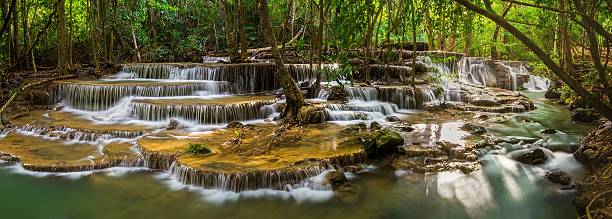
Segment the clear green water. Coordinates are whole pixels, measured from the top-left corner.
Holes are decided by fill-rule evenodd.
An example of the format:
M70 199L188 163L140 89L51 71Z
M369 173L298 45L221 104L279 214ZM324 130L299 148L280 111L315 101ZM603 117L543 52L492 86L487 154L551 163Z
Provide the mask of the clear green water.
M559 190L559 186L546 181L542 176L545 171L551 169L562 169L578 177L585 173L569 154L558 152L552 162L539 166L527 166L515 162L502 155L488 155L482 158L484 164L483 169L467 175L456 173L443 173L426 175L393 170L383 167L372 168L351 177L356 193L348 198L332 197L333 193L329 191L315 191L307 189L295 189L290 192L262 190L238 193L216 191L186 187L175 182L162 173L142 170L125 173L126 169L117 169L88 175L48 176L25 174L14 167L0 167L0 218L289 218L293 219L308 218L533 218L576 218L576 212L572 202L575 192ZM566 119L568 112L562 106L551 106L549 102L538 100L538 110L519 115L535 122L525 122L519 118L488 125L490 132L502 136L542 137L538 130L549 127L564 131L554 141L564 145L575 144L588 126L579 126Z

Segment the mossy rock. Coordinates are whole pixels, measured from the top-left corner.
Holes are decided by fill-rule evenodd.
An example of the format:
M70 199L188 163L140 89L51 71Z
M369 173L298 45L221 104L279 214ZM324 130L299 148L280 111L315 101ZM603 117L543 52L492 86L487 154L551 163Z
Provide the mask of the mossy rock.
M363 136L363 147L367 154L371 157L378 157L386 155L398 153L401 151L400 148L404 143L404 140L400 134L400 133L390 129L384 129L372 134Z
M324 123L327 119L327 113L324 108L310 105L306 106L304 106L300 108L300 110L298 114L298 121L300 121L300 124L317 124Z
M212 150L206 145L198 143L189 143L185 152L190 155L206 155L212 153Z

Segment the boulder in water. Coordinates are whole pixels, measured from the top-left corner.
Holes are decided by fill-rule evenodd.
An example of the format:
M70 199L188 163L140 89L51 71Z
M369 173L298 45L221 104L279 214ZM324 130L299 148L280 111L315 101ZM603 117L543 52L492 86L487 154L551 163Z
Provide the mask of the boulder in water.
M397 132L390 129L384 129L363 138L363 147L366 152L368 156L373 158L396 153L400 152L399 148L404 144L404 140L401 135Z
M230 122L226 127L227 128L241 128L245 126L241 123L237 121L232 121L234 122Z
M308 106L301 107L299 112L297 118L301 125L302 124L315 124L324 123L327 119L327 112L324 108L310 105L306 105Z
M171 119L167 126L166 127L167 130L173 130L180 129L181 127L181 126L178 120L174 119Z
M561 87L561 83L557 81L555 82L553 82L546 91L544 96L548 99L558 99L562 96L561 95L558 89Z
M402 120L398 118L400 117L394 116L389 116L385 117L385 120L389 122L398 122Z
M599 119L599 115L593 109L577 108L571 111L571 116L572 120L582 122L591 123Z
M370 124L370 129L373 130L378 130L382 129L382 127L378 122L374 121Z
M338 86L335 86L330 88L328 98L327 96L327 100L332 101L347 101L347 98L348 94L346 90Z
M383 150L386 151L396 151L397 147L403 145L404 141L404 140L401 135L397 132L388 129L382 131L376 141L376 144L378 148Z
M542 149L538 148L531 150L527 150L524 152L520 153L514 157L513 158L513 159L526 164L533 164L531 165L537 164L541 164L547 161L547 157L545 153Z
M569 185L571 181L571 177L564 172L563 172L559 170L554 170L549 172L544 176L549 180L549 181L563 185Z
M325 181L331 185L333 187L332 188L336 189L344 185L348 182L348 180L344 174L342 172L335 170L327 172L324 176L325 180Z

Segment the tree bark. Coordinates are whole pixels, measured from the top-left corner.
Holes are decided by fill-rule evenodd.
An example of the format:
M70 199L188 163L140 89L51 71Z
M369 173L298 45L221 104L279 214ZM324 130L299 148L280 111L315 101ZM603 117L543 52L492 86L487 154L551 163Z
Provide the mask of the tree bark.
M220 6L223 10L225 22L225 31L226 41L228 45L229 49L230 62L237 62L239 58L238 49L237 47L236 36L232 23L231 13L231 9L229 4L230 3L225 0L220 0L219 2Z
M279 50L276 46L277 42L269 17L268 6L267 0L258 0L260 17L261 26L266 39L271 48L274 57L276 68L277 68L276 77L282 86L286 97L286 106L284 111L281 115L282 118L287 118L291 120L295 119L298 114L301 107L305 104L303 95L299 89L285 66Z
M246 32L245 28L247 23L246 17L244 14L244 5L242 1L243 0L239 0L238 3L237 7L239 12L238 16L240 20L239 33L240 37L241 57L242 60L246 60L248 57L248 44L246 36Z
M6 15L3 20L2 27L0 30L0 38L2 37L5 32L7 32L7 30L9 27L13 13L14 10L16 10L16 0L12 0L11 4L10 4L8 12L7 11Z
M588 91L558 65L538 46L524 34L498 15L475 5L468 0L452 0L471 10L488 18L499 25L514 36L533 52L548 68L580 96L586 100L605 117L612 120L612 109L609 104L593 95Z
M58 46L58 65L57 67L60 72L60 74L65 75L70 70L70 66L68 60L67 49L68 51L67 44L67 36L66 23L65 4L65 0L59 0L57 5L58 9L58 41L59 39Z

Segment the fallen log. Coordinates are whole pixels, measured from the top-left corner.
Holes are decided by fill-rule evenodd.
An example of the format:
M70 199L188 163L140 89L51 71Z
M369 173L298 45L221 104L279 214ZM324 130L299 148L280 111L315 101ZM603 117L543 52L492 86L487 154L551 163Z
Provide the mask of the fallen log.
M15 98L25 90L31 87L40 85L54 81L59 80L74 78L77 76L73 74L69 75L61 76L53 78L49 78L44 80L33 82L23 86L21 86L12 91L9 98L0 109L0 115L4 115L3 114L5 110ZM5 122L4 120L3 122L2 122L3 127L4 126L8 124L4 124Z

